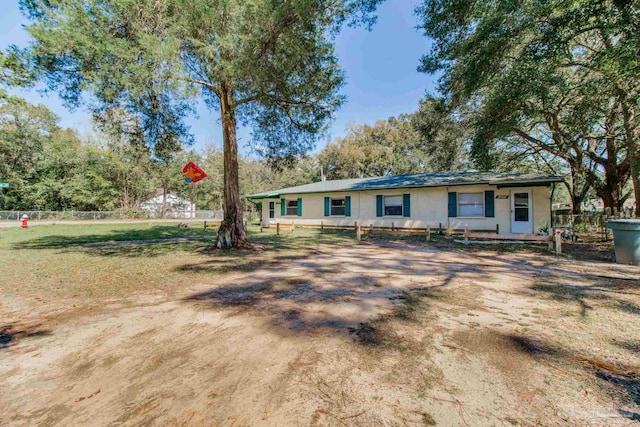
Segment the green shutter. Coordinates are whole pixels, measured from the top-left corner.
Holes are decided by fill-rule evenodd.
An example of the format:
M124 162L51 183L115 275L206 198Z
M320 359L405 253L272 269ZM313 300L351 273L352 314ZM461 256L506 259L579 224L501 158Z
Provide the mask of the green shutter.
M350 217L351 215L351 197L349 196L345 196L345 215L346 217Z
M457 193L455 192L449 192L448 195L448 217L457 217Z
M383 196L381 195L377 195L376 198L376 216L378 217L382 217L383 215Z
M285 212L286 204L285 199L281 199L281 217L283 217L285 216Z
M330 216L330 197L324 197L324 216L326 217Z
M302 216L302 198L298 198L297 201L297 216Z
M410 194L403 194L403 216L406 217L411 217L410 197Z
M485 217L495 217L494 195L494 191L485 191Z

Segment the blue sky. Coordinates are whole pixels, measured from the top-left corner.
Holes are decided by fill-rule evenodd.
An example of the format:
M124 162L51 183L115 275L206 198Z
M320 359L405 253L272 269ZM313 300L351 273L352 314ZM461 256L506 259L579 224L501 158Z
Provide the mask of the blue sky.
M345 28L337 38L336 45L341 66L346 74L347 80L342 92L348 100L336 113L328 135L316 146L316 151L320 149L330 140L343 136L349 124L373 123L377 120L415 111L419 101L426 92L435 92L436 78L416 71L421 55L427 52L430 41L416 29L417 21L413 11L419 0L388 0L378 8L378 21L370 32L360 28L355 29ZM33 103L45 104L60 117L61 126L74 128L83 133L91 131L90 115L84 110L69 112L55 94L43 94L34 90L10 90L13 94L21 96ZM28 43L28 36L22 26L27 22L20 14L17 1L5 0L3 4L3 12L0 16L0 50L12 44L23 46ZM221 147L221 131L218 112L206 110L203 104L197 107L199 117L189 119L188 123L195 138L194 148L199 150L211 143ZM238 134L241 150L246 154L250 153L251 138L249 129L240 128Z

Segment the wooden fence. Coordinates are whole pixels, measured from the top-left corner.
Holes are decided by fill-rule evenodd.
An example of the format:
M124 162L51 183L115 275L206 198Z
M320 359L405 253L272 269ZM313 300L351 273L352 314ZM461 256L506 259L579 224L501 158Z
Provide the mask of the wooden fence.
M499 226L496 226L496 229L479 229L469 230L458 228L445 228L440 223L438 227L428 226L424 228L417 228L403 227L395 226L392 222L392 226L378 226L370 225L362 228L364 234L395 235L406 235L429 236L432 234L437 234L441 235L448 234L461 234L467 231L493 233L499 234ZM281 223L277 221L275 225L261 226L261 231L264 229L276 228L276 233L283 231L292 231L296 228L311 228L325 230L323 229L352 230L356 231L361 226L356 222L352 225L343 225L325 224L321 220L320 224Z
M319 224L307 224L283 223L277 222L275 226L277 236L282 232L287 231L293 232L297 228L333 229L354 230L356 234L356 240L361 241L364 235L368 235L372 237L376 235L407 236L424 236L426 242L431 241L432 234L441 235L459 235L464 238L463 242L468 243L473 240L482 239L488 239L494 241L502 241L547 242L551 250L555 247L556 254L562 253L562 234L561 230L557 230L553 233L549 235L517 234L500 234L499 226L497 225L495 230L479 229L474 229L444 228L440 223L438 227L428 226L424 228L396 227L392 222L392 226L362 226L355 222L353 226L349 225L326 225L322 222ZM274 227L261 225L260 231Z

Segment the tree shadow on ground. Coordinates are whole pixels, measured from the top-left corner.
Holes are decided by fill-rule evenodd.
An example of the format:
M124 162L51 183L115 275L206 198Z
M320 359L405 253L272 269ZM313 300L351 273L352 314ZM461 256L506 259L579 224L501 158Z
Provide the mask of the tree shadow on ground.
M506 333L494 330L485 330L481 331L462 331L454 337L455 342L466 350L490 359L511 381L527 383L533 367L533 363L537 362L553 369L563 375L588 379L609 395L619 405L640 406L640 373L633 370L637 367L616 365L595 357L584 355L541 336L529 336L522 333ZM618 409L619 415L636 421L640 415L637 411ZM520 373L524 378L518 378Z
M270 250L269 258L251 262L251 271L216 283L211 289L186 297L185 301L207 307L268 316L277 329L305 333L326 330L343 334L348 332L360 343L370 346L387 346L398 339L387 329L385 333L384 323L391 321L413 321L417 306L428 316L430 303L444 296L443 290L460 279L467 283L481 274L496 276L507 271L501 265L485 266L470 258L450 260L446 252L430 250L427 254L417 252L389 255L392 251L386 251L375 245L363 244L353 248L324 248L311 251ZM220 258L179 266L178 271L196 271L217 272L229 264L220 265Z
M394 249L406 249L406 245L365 243L351 248L327 248L296 255L294 246L282 251L273 248L273 257L265 269L257 269L212 283L209 289L183 298L185 303L216 310L223 310L232 315L243 313L266 319L270 331L285 334L327 334L350 337L366 350L391 350L410 353L415 349L427 354L423 343L418 344L412 335L404 333L408 322L414 322L422 328L440 328L439 323L427 323L440 315L434 311L453 305L464 310L483 310L477 306L467 305L465 290L484 287L488 283L498 282L502 285L497 292L517 293L521 296L575 303L582 307L584 315L598 304L605 304L622 312L636 314L639 307L630 298L637 298L637 282L624 275L629 271L623 268L584 274L584 280L578 280L579 272L566 270L568 265L556 266L553 259L540 258L545 271L534 271L530 264L514 257L495 258L491 253L446 252L427 247L400 252ZM582 356L549 340L529 337L525 334L509 335L502 334L495 340L493 354L500 360L508 350L516 362L498 362L515 372L528 372L532 357L547 364L579 369L613 396L637 406L640 383L632 367L613 367L608 363ZM188 267L214 271L211 260ZM509 290L508 285L511 277L525 280L519 287ZM637 416L635 411L622 411L620 415L632 419ZM477 336L479 331L473 328L469 336ZM471 352L484 357L483 349ZM536 284L527 286L533 276Z
M15 323L10 323L0 327L0 350L5 349L15 344L22 339L46 336L51 335L51 331L48 329L43 329L41 325L24 326L14 322Z
M513 342L523 351L537 359L549 363L553 366L558 365L589 373L594 379L616 399L621 399L623 404L632 404L640 408L640 372L634 371L637 367L623 366L617 366L602 360L577 354L553 344L545 343L540 339L532 340L526 337L517 335L512 335L507 338ZM636 421L640 420L640 412L618 409L619 415Z
M617 282L610 285L605 284L591 285L583 285L585 286L564 283L561 279L553 279L547 278L538 281L530 288L535 292L539 292L549 299L560 302L572 302L576 304L580 307L580 313L581 317L586 317L589 311L594 309L594 305L599 304L604 304L611 308L630 314L640 314L640 306L635 303L628 300L629 297L638 297L638 293L627 292L622 289L638 287L629 283L623 284Z
M116 230L101 234L90 234L69 236L61 235L49 235L13 244L12 248L16 250L44 250L49 249L82 252L90 255L101 256L152 257L175 251L189 251L213 239L213 235L200 229L190 228L179 228L175 226L156 226L148 228Z
M63 235L48 235L25 241L14 243L11 249L20 250L57 250L77 252L100 257L129 257L140 258L161 256L173 252L189 252L199 249L206 249L202 254L211 256L214 264L216 258L225 257L240 259L253 256L255 249L242 249L220 250L211 247L215 240L215 231L164 225L158 226L119 230L113 230L106 233L67 236ZM256 232L257 228L250 228L248 232L250 242L256 243L258 253L264 245L267 249L288 250L299 250L303 252L322 244L335 244L354 243L353 233L340 230L299 230L278 235L272 232Z

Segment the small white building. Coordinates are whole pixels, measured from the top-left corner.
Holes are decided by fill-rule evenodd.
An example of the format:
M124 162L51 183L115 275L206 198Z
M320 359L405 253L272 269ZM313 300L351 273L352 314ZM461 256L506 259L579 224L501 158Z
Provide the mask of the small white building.
M196 205L188 200L179 197L174 194L169 193L165 196L161 193L146 201L140 204L140 209L153 217L176 218L195 218L196 212Z
M251 195L246 197L262 204L262 223L266 226L277 223L308 225L353 225L356 221L363 226L421 228L428 227L463 228L493 230L497 228L503 233L536 233L540 230L551 225L551 187L561 181L561 177L532 174L499 173L468 171L458 171L384 177L326 181Z

